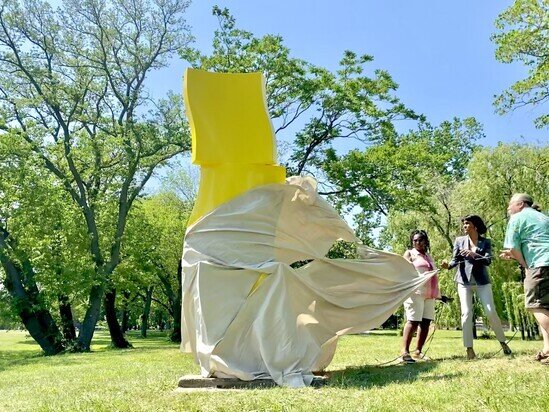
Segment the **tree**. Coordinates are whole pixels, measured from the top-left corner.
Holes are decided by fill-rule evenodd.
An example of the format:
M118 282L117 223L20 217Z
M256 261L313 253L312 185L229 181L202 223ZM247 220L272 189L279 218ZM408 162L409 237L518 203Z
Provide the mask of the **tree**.
M180 342L182 288L180 268L180 261L186 224L192 208L192 203L181 199L173 192L164 191L141 200L130 217L122 251L125 260L116 270L124 273L118 279L119 289L129 291L131 295L137 295L143 300L142 323L142 335L146 335L146 327L151 309L151 303L164 308L171 318L173 328L169 338L175 342Z
M76 289L89 287L84 274L90 273L91 261L84 251L88 236L79 219L80 214L65 192L43 168L36 164L25 144L19 144L16 137L6 134L0 141L0 173L2 177L0 184L0 229L2 236L0 243L0 260L5 273L0 279L12 297L6 301L19 316L33 337L42 344L45 352L51 354L76 338L73 319L71 301L78 296ZM56 317L54 309L60 313ZM59 326L53 325L56 320ZM59 329L63 336L58 334Z
M78 347L88 351L103 300L113 344L118 347L128 346L116 319L115 304L116 292L112 283L112 273L120 261L121 242L132 205L156 168L175 155L189 149L188 134L180 105L154 102L147 94L144 81L151 71L165 66L170 57L187 45L189 39L182 15L189 2L181 0L83 0L64 0L63 7L55 10L45 1L2 1L0 12L0 128L28 145L37 160L66 192L80 211L87 231L89 255L93 263L93 282L88 291L88 303L78 338Z
M516 82L500 95L496 97L494 103L500 115L524 106L541 106L549 100L549 5L546 0L516 0L512 5L499 15L495 23L498 32L491 37L497 46L496 53L496 59L504 63L521 62L529 68L527 77ZM535 120L536 127L541 128L549 126L549 114L544 113Z
M426 215L431 222L445 238L451 249L453 242L450 232L454 220L447 208L449 191L453 185L464 178L469 160L476 147L475 141L482 136L482 128L474 118L462 120L445 121L436 128L426 123L420 124L419 130L400 135L392 133L376 145L369 146L363 151L355 150L340 156L333 150L327 152L327 160L322 166L325 174L334 185L333 190L326 192L342 213L354 215L359 237L366 242L372 238L372 230L380 226L381 218L386 218L397 212L408 213L412 211L418 211Z

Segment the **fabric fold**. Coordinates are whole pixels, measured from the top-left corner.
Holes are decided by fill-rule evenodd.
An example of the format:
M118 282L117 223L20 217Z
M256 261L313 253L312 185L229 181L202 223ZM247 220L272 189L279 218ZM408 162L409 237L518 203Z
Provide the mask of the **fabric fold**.
M338 239L359 243L353 231L330 204L316 194L316 181L311 178L291 177L288 184L270 184L251 190L220 206L187 229L183 258L182 350L193 353L204 376L231 377L247 380L272 378L279 385L298 387L309 385L313 378L312 372L326 368L334 355L338 337L344 334L361 332L380 326L414 290L428 280L430 276L419 276L412 264L400 256L358 245L359 259L329 259L324 256ZM289 266L294 262L309 260L308 264L296 269ZM262 274L268 275L251 294L252 289Z

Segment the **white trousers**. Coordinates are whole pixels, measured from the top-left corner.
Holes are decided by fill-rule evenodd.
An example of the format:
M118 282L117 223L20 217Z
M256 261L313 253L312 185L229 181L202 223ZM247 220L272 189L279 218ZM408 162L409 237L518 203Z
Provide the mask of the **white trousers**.
M481 302L491 327L494 331L498 341L502 342L506 341L500 319L496 311L492 291L491 284L481 285L463 285L458 283L457 285L461 308L461 321L463 336L463 343L464 347L473 347L473 339L472 324L474 320L473 309L473 291L476 289L477 297Z

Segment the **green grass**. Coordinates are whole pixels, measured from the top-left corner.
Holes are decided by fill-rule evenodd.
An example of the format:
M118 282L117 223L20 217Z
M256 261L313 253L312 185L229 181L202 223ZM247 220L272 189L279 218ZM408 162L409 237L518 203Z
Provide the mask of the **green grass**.
M328 385L319 389L310 388L300 389L278 388L235 391L225 390L206 392L182 393L174 391L179 377L186 374L199 374L199 369L190 355L179 352L178 346L168 342L164 335L152 333L150 338L140 339L133 335L129 336L135 348L130 350L113 350L108 348L109 338L102 332L97 333L90 353L45 357L31 338L24 332L0 331L0 410L5 411L301 411L425 411L429 410L466 411L549 411L549 368L530 359L540 347L542 342L523 342L516 338L510 344L515 356L506 357L501 353L491 357L500 348L496 340L476 340L475 347L480 360L465 361L459 332L437 330L428 352L433 361L410 365L394 364L375 366L397 357L401 338L393 331L378 331L368 335L347 336L341 339L335 358L329 368L331 375Z

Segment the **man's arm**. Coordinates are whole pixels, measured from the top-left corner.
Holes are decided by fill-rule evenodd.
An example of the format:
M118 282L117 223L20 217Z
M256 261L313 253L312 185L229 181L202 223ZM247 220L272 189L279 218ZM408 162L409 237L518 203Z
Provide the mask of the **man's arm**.
M507 249L502 251L499 256L504 259L513 259L517 260L522 267L527 268L527 265L523 256L520 250L513 248L509 249Z
M502 251L500 257L507 259L513 259L517 260L522 267L527 268L528 266L521 251L521 237L520 233L523 220L519 214L514 214L509 220L506 231L503 246L506 250Z

